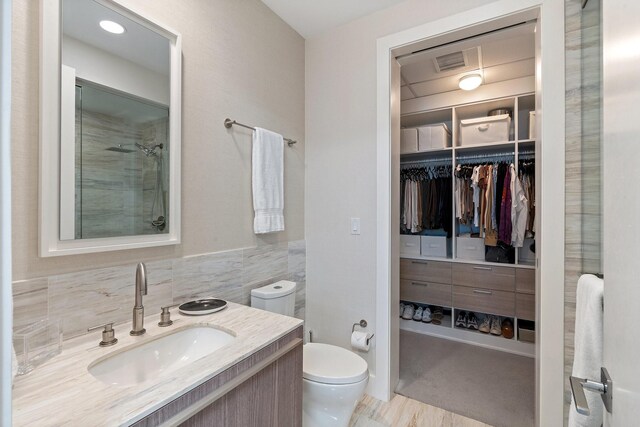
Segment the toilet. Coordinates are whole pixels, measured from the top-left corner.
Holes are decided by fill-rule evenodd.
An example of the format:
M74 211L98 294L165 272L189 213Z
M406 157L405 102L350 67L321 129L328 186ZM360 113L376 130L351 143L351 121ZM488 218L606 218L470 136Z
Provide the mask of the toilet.
M303 348L303 427L347 427L358 402L362 397L368 383L369 375L367 362L363 358L352 352L341 347L327 344L315 343L306 343ZM295 305L295 295L296 283L288 281L280 281L251 291L251 303L252 307L286 315L293 316Z

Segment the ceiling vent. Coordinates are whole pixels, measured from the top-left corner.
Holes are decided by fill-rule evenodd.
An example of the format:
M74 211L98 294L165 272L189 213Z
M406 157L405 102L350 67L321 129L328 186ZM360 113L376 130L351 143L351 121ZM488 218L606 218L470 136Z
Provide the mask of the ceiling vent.
M435 57L433 61L437 72L442 72L454 70L460 68L467 66L467 57L466 53L462 51L459 51Z

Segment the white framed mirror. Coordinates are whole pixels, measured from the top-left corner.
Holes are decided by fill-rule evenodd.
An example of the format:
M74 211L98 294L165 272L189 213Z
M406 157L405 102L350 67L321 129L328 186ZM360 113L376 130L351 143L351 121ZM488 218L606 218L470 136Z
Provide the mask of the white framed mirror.
M134 11L115 0L41 0L40 141L40 202L39 207L40 255L44 257L180 244L180 156L181 132L181 34Z

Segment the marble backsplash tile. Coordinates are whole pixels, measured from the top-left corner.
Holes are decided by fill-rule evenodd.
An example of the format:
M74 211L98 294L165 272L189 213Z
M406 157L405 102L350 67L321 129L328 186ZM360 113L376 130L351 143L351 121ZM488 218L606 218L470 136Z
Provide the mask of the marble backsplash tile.
M147 262L148 294L144 297L145 315L159 313L162 306L178 303L191 299L213 296L249 306L251 289L279 280L292 280L298 284L296 295L296 317L304 319L306 284L305 255L305 241L296 241L262 246L167 260ZM62 320L65 339L86 333L88 327L107 322L123 323L129 328L133 306L136 263L124 265L13 282L14 306L14 330L46 318Z

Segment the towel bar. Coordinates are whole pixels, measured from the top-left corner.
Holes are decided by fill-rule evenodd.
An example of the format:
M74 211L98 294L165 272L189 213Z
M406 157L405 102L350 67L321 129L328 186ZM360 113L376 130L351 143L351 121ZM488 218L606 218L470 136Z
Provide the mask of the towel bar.
M249 129L256 131L255 127L250 126L240 123L235 120L232 120L228 118L226 118L224 122L224 126L228 129L232 127L234 125L236 125ZM284 141L290 146L297 143L297 141L292 139L283 137Z

